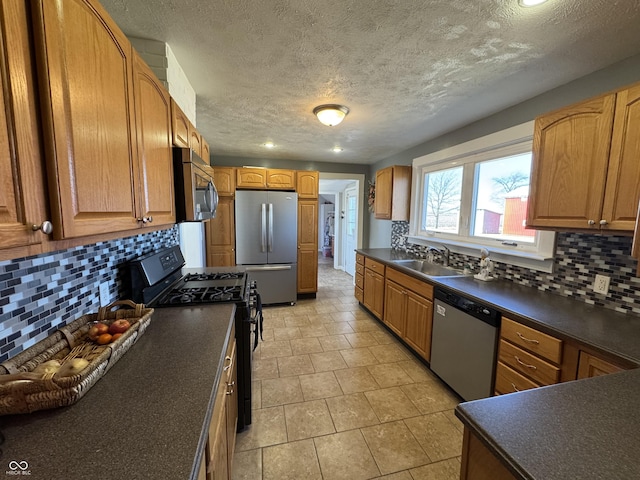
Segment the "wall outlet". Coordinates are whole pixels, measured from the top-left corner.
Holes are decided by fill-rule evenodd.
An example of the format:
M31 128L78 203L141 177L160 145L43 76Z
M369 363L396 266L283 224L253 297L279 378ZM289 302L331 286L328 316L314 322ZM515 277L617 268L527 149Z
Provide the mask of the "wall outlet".
M593 287L594 292L605 295L608 293L610 282L610 277L603 275L596 274L592 289Z
M100 284L99 288L100 306L103 307L109 304L110 303L110 299L109 286L107 282L104 282Z

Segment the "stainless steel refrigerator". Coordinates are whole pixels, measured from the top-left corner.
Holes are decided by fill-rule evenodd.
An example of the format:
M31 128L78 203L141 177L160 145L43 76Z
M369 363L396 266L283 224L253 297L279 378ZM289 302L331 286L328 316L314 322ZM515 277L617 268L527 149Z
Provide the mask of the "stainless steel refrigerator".
M245 266L251 279L256 280L263 304L289 303L294 304L297 298L297 193L273 191L236 191L235 210L236 236L236 264Z

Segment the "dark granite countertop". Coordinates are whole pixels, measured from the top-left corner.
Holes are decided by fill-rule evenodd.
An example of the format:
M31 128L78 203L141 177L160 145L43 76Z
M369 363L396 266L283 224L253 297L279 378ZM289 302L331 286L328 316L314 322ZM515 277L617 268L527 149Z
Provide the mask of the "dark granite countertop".
M0 472L7 470L9 461L28 462L29 478L52 480L173 479L196 479L198 465L203 456L214 397L214 387L218 384L235 309L233 303L192 307L156 308L149 326L139 340L91 389L82 399L72 406L26 414L0 417L0 430L5 438L2 448Z
M614 356L636 365L640 365L640 317L633 315L627 315L597 306L590 305L571 298L564 297L504 280L485 282L474 279L472 275L451 277L428 277L401 265L394 264L393 260L412 258L403 252L390 249L363 249L356 252L370 256L409 274L426 280L434 284L465 295L472 299L483 302L498 309L504 316L515 316L517 320L562 339L588 345L595 350Z
M496 454L519 480L555 480L578 479L589 480L640 479L640 461L637 456L640 451L640 414L638 407L640 400L640 369L571 382L459 404L455 413L471 431Z

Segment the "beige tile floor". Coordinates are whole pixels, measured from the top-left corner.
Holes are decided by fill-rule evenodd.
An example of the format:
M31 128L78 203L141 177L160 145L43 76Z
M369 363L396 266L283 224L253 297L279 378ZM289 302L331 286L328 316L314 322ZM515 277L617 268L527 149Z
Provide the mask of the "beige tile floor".
M233 480L322 480L383 478L397 480L455 480L459 478L462 437L462 426L452 412L459 400L437 378L358 304L353 295L352 277L334 268L320 257L318 294L316 299L301 300L294 306L265 308L264 341L255 352L253 372L254 411L253 424L238 435L233 470Z

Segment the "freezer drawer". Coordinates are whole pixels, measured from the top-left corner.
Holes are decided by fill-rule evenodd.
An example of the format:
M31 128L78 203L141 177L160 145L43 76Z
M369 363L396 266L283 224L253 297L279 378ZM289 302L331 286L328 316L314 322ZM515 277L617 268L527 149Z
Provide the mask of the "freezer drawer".
M257 290L261 296L262 303L266 305L271 304L287 303L294 304L297 300L297 264L270 264L268 265L246 265L245 267L250 279L257 281Z

